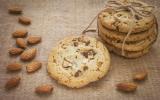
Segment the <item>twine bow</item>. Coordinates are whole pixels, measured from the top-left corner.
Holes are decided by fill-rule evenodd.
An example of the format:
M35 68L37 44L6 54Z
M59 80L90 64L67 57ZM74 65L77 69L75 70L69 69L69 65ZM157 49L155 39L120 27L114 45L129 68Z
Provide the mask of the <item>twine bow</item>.
M103 11L107 9L112 9L112 10L117 12L124 11L128 11L131 15L132 20L131 21L129 24L131 24L128 26L130 26L129 30L123 41L122 46L122 55L124 55L124 48L126 41L131 34L133 30L133 28L135 24L136 17L149 17L153 15L152 13L154 6L146 6L138 2L134 2L134 0L122 0L124 1L120 0L122 1L118 0L109 0L105 6L105 9L104 9L98 14L94 18L88 26L82 33L82 34L86 34L84 33L91 31L93 32L95 30L91 29L89 31L89 28L96 19L99 14ZM114 17L118 20L120 19L118 17Z

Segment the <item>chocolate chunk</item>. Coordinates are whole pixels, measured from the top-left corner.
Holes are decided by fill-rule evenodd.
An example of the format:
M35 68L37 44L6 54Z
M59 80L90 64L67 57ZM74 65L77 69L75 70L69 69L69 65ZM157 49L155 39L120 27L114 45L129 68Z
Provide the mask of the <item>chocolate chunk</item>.
M90 43L90 41L86 41L85 44L87 47Z
M72 66L72 62L71 62L65 58L64 58L62 66L64 68L71 68Z
M96 71L100 71L99 67L98 69L97 67Z
M63 68L71 68L73 66L63 66Z
M81 72L79 69L74 75L75 77L79 77Z
M96 54L96 52L92 49L88 50L87 50L81 53L85 58L88 58L88 56L95 56Z
M88 58L88 52L82 52L81 54L86 58Z
M75 42L73 43L76 48L78 46L78 42Z
M88 66L84 66L83 69L84 71L88 70Z
M92 53L94 57L96 54L96 52L95 51L91 49L90 51L91 55Z
M143 18L138 15L135 15L135 19L140 20Z
M56 63L56 60L53 55L53 62Z

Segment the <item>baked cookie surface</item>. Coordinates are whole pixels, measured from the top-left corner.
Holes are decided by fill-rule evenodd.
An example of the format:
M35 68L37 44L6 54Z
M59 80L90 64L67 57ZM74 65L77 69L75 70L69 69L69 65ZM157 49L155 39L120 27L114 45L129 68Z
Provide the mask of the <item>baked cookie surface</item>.
M121 32L128 33L128 32L130 29L131 23L133 20L132 14L128 11L116 11L111 9L107 9L105 10L100 13L98 18L99 18L101 22L104 27L109 29ZM133 28L132 33L136 33L148 30L153 24L154 22L154 15L149 16L145 17L140 17L142 16L135 15L134 18L135 25L133 25ZM127 0L129 3L130 4L134 6L138 7L142 5L144 6L148 6L148 4L146 4L146 3L135 0ZM148 8L144 7L143 10L147 11L151 11L151 8ZM120 2L125 1L123 0L119 0Z
M139 51L143 50L148 47L152 45L156 40L157 34L155 31L152 35L145 39L141 41L130 43L125 43L124 50L129 51ZM99 29L99 35L101 38L101 39L105 40L106 44L107 42L108 44L113 46L119 49L123 48L122 47L123 42L115 40L112 40L108 38L103 34L105 33L102 33Z
M106 47L99 41L94 38L89 37L85 36L73 36L64 39L52 50L49 56L47 69L50 76L56 80L61 84L65 85L72 88L79 88L84 86L90 83L98 80L104 76L108 72L110 65L110 58L109 53Z
M98 27L100 31L101 29L102 34L103 32L105 36L111 39L120 40L122 43L125 37L126 37L126 33L122 33L117 31L115 31L105 28L101 23L99 19L98 21ZM140 33L132 34L127 38L126 42L134 42L143 40L150 36L154 33L155 33L155 25L154 25L148 30Z
M124 51L124 53L123 57L128 58L137 58L142 56L148 53L151 47L148 47L140 51ZM119 49L106 43L104 40L102 40L105 44L110 52L112 52L120 56L122 56L122 52L121 49Z

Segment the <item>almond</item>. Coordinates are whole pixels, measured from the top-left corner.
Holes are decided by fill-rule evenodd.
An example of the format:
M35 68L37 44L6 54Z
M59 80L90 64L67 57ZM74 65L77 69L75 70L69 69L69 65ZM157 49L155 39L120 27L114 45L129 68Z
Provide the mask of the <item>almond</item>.
M41 94L48 94L52 92L53 88L53 86L51 85L40 85L42 86L38 86L35 90L36 93Z
M22 67L23 66L19 63L18 63L14 62L16 63L12 63L8 65L7 66L7 70L10 71L16 71L21 69Z
M22 12L22 8L20 6L16 5L13 5L8 8L8 12L12 14L21 14Z
M136 73L134 76L133 74L133 79L137 81L140 81L145 79L146 78L148 73L146 72L140 72Z
M28 64L26 68L28 73L34 72L41 68L42 64L42 63L38 61L34 61L32 62L29 64Z
M17 55L21 54L24 50L20 48L16 48L14 47L9 49L9 54L12 55Z
M32 24L31 23L31 19L27 17L22 16L20 17L19 18L19 23L26 25Z
M18 29L20 30L16 30L16 31L12 33L12 36L15 38L22 38L27 36L28 31L25 29Z
M17 46L21 48L26 48L27 46L25 40L22 38L17 38L16 41Z
M41 41L41 37L39 36L30 36L27 41L29 45L30 44L36 44L40 42Z
M29 49L23 52L20 57L21 60L26 61L32 60L36 55L37 50L35 49L37 48L32 48L30 49Z
M18 76L14 77L13 77L8 80L5 85L6 90L7 89L10 89L15 87L19 85L21 78Z
M120 83L116 85L117 89L122 91L129 92L135 91L137 88L137 84L133 83L125 82L124 83Z

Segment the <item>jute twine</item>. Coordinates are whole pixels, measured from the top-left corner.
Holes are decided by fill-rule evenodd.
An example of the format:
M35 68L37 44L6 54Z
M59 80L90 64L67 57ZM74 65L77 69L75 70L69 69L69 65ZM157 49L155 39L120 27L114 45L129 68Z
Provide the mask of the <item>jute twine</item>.
M122 44L122 54L124 57L124 49L126 42L126 41L131 34L132 34L133 28L135 26L136 16L144 18L145 17L147 17L154 16L156 21L155 20L156 24L156 30L158 33L158 27L157 20L153 13L152 13L154 9L154 6L148 5L150 6L146 6L138 2L136 2L136 5L132 4L133 3L128 0L124 0L123 2L118 0L109 0L106 4L104 9L99 12L92 20L82 33L82 34L86 34L88 32L96 32L96 29L89 29L95 20L98 18L99 14L101 14L101 12L106 11L104 10L110 9L117 12L124 11L128 11L131 15L132 20L131 21L129 24L130 27L128 32L125 37ZM118 20L121 20L117 17L114 17ZM152 10L147 10L150 9Z

